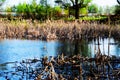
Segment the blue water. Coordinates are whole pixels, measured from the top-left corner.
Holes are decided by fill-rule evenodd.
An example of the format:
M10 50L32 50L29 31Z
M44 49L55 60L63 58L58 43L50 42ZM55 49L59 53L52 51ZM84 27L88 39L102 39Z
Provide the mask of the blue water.
M56 41L58 40L53 41L49 41L33 40L26 40L10 39L12 40L8 39L4 39L6 40L0 40L0 64L8 62L20 61L26 59L40 58L44 56L57 56L59 54L63 53L67 56L68 55L80 54L84 56L86 56L93 57L94 55L95 49L95 47L97 51L98 48L97 41L91 41L87 42L83 40L81 41L76 42L76 41L74 42L66 40L68 41ZM115 42L115 40L114 39L110 39L110 55L115 55L120 56L120 47L119 42ZM105 53L107 56L108 52L108 39L104 39L104 43L102 40L100 40L100 47L101 53ZM77 48L78 50L75 49ZM104 47L103 45L104 44Z
M84 40L80 41L73 41L75 42L70 41L66 40L68 41L56 41L58 40L53 41L49 41L33 40L26 40L10 39L12 40L8 39L3 39L5 40L0 40L0 64L8 62L20 61L25 59L29 59L38 58L45 56L57 56L59 54L63 53L67 56L68 55L80 54L84 56L86 56L93 57L94 55L95 49L95 47L97 51L98 44L97 46L97 41L90 41L88 42ZM120 56L120 49L119 42L115 42L115 40L114 39L110 39L110 55L115 55ZM107 56L108 52L108 39L104 39L104 43L102 40L100 40L100 48L101 52L106 54ZM114 44L115 43L117 44ZM103 45L104 44L104 47Z
M108 55L108 42L109 44L109 56L115 56L120 57L120 41L114 40L112 37L110 40L106 39L102 40L103 39L99 40L100 45L99 46L99 47L102 54ZM98 47L97 43L99 42L95 41L92 41L91 43L90 41L89 47L91 51L92 55L93 58L95 54L96 51L97 53ZM95 51L95 49L96 49L96 50Z
M7 74L8 75L9 73L4 73L4 72L14 71L15 62L21 62L23 60L29 59L33 59L35 58L40 59L41 57L48 56L57 56L59 54L64 53L65 56L80 54L83 56L94 57L95 53L98 49L98 46L97 41L91 40L93 41L80 40L76 41L72 41L68 40L62 41L57 40L51 41L34 40L27 40L11 39L3 39L5 40L0 40L0 80L5 80L5 77L3 77ZM110 41L110 56L114 55L116 56L120 56L120 42L115 40L111 38ZM100 44L99 46L102 54L108 54L108 39L103 39L105 40L100 40ZM18 78L13 78L16 76L13 76L11 80L15 80ZM10 72L10 73L10 77L12 73ZM25 78L24 80L26 80Z
M50 41L50 42L35 40L17 40L15 39L11 40L5 39L7 40L1 40L0 43L0 64L2 63L9 62L20 61L24 59L39 58L45 56L55 56L56 54L56 47L60 45L59 44L58 41Z

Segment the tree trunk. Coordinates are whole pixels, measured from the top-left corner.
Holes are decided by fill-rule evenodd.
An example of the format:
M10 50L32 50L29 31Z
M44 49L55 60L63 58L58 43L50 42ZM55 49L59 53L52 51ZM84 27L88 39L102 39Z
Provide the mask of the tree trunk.
M68 16L70 19L70 8L72 7L69 7L68 9L69 13L68 11Z
M79 19L79 7L78 0L75 0L75 18L78 19Z
M79 19L79 7L76 7L75 10L75 18L78 19Z

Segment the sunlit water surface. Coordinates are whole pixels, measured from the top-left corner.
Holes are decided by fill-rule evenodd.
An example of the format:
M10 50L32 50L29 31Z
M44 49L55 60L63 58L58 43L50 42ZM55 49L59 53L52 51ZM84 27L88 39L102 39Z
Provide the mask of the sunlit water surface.
M48 41L34 40L27 40L11 39L3 39L5 40L0 40L0 71L7 71L11 70L11 64L7 64L9 63L16 62L14 61L21 62L23 60L29 59L40 58L44 56L58 56L56 55L64 53L65 56L81 54L83 56L94 57L95 53L98 49L98 41L91 40L91 41L82 40L72 41L67 40L63 41L56 40L52 41ZM120 42L115 40L111 38L110 41L109 46L110 44L110 56L114 55L119 56L120 56ZM108 55L108 39L104 39L104 40L101 39L99 43L100 43L99 48L100 46L101 53L104 54ZM1 78L0 80L2 80Z

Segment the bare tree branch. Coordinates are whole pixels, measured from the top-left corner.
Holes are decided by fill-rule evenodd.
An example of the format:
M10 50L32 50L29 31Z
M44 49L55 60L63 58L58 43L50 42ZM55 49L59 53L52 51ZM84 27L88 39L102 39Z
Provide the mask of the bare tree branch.
M120 0L118 0L117 1L120 5Z

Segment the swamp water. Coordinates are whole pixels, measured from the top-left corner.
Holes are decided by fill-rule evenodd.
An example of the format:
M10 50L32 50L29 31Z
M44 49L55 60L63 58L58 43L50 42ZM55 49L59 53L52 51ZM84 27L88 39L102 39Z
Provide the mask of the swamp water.
M10 75L5 73L15 70L12 68L15 67L15 63L20 62L23 60L32 59L39 59L46 56L57 56L58 54L65 53L64 55L67 56L81 54L82 56L89 57L94 57L95 53L94 55L95 50L99 49L98 48L98 44L97 41L91 40L93 41L78 40L80 41L73 41L73 42L68 40L62 41L57 41L59 40L53 41L48 41L32 40L20 40L16 39L8 40L10 39L0 40L0 80L7 80L4 77L6 76L3 74ZM111 38L110 41L109 46L110 44L110 56L114 55L116 56L120 56L120 42L115 40ZM104 39L104 40L101 39L99 43L100 43L99 45L101 52L102 53L107 55L108 53L108 39ZM15 75L15 79L14 77L10 80L19 80ZM26 80L26 79L27 78L23 79Z

